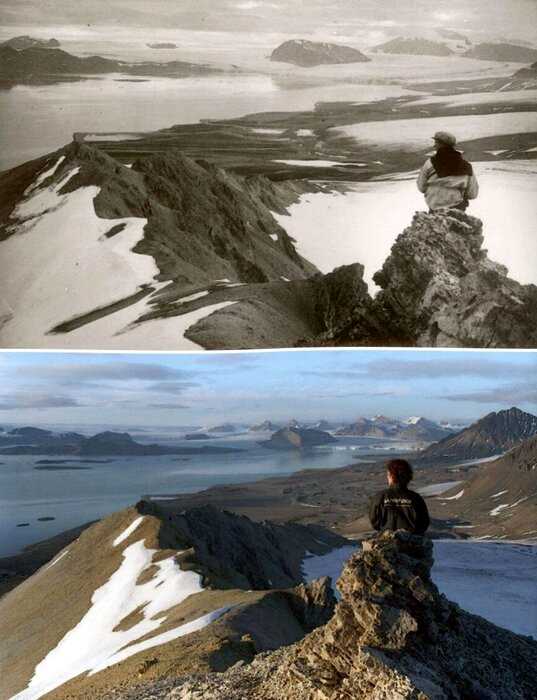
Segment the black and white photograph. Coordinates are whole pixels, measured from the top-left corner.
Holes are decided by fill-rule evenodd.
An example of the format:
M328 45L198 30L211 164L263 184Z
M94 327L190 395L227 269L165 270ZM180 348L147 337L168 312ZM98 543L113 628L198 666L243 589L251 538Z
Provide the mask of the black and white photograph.
M537 656L537 0L195 0L1 0L0 5L0 700L535 700Z
M450 2L353 0L294 2L223 0L139 2L94 0L81 4L20 0L2 3L0 186L0 342L3 347L140 350L279 348L307 346L537 347L536 309L537 7L533 0Z

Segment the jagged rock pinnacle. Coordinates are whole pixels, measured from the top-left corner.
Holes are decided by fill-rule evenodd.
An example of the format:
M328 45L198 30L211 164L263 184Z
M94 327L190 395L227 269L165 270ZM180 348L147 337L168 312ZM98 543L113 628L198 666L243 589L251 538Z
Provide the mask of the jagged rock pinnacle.
M383 533L364 543L362 550L349 559L338 582L341 598L330 621L294 645L271 653L258 655L250 665L236 665L223 674L209 674L179 679L158 689L147 687L128 697L148 700L159 697L181 700L262 700L443 700L529 700L535 697L535 665L537 661L537 641L507 631L463 610L440 593L431 579L433 544L426 538L400 531Z

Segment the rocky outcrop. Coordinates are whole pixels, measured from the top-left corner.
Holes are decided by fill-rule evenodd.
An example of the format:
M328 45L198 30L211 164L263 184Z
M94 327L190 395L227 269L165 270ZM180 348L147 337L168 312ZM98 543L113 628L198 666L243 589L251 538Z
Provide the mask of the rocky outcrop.
M272 52L271 57L271 61L290 63L303 67L311 67L324 64L341 64L348 63L365 62L371 60L358 50L347 46L323 42L315 42L304 40L290 40L283 43Z
M431 579L433 546L430 540L400 531L395 533L385 533L363 544L363 550L349 559L337 584L342 597L331 620L290 648L259 656L248 666L233 667L225 673L193 677L169 683L157 689L148 686L127 697L148 700L159 697L177 700L262 700L347 700L351 698L363 700L531 700L535 691L534 669L537 658L537 641L507 631L463 610L440 594Z
M372 302L368 301L366 318L370 327L384 328L392 343L408 346L454 347L535 347L537 343L537 286L523 285L508 277L508 268L490 260L483 248L482 222L478 219L455 210L441 213L417 212L410 226L399 236L382 268L373 278L382 289ZM372 344L364 341L363 324L365 307L360 305L347 316L338 314L331 330L319 339L330 344Z

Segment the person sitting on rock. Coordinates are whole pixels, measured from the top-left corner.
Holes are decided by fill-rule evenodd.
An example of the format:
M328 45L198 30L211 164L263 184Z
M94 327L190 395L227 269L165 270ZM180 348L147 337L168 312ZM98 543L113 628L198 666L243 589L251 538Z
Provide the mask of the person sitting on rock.
M420 171L417 182L418 190L424 194L430 213L445 209L457 209L465 211L468 206L470 199L475 199L478 194L478 183L471 164L463 158L462 152L454 148L457 142L455 136L449 132L441 131L436 133L433 137L436 151L435 155L426 161Z
M408 485L413 477L413 471L411 465L404 459L395 459L386 463L388 488L371 497L369 504L369 516L373 528L378 531L383 531L387 530L394 531L402 529L414 534L423 535L429 526L430 520L427 505L422 497L417 493L408 489Z

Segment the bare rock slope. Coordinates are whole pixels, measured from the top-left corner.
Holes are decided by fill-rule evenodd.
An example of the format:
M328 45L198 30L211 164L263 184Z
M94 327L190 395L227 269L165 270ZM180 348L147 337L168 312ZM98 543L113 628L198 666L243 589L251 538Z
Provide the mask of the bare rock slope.
M259 656L248 666L235 666L223 674L201 675L146 687L128 696L129 700L152 700L158 698L181 700L276 700L284 697L288 700L397 700L529 700L535 696L534 668L537 661L537 641L507 631L463 610L439 593L430 576L433 561L431 540L400 532L385 533L364 544L363 551L350 557L337 584L342 596L331 620L291 647Z

